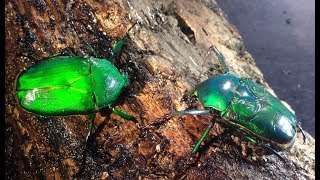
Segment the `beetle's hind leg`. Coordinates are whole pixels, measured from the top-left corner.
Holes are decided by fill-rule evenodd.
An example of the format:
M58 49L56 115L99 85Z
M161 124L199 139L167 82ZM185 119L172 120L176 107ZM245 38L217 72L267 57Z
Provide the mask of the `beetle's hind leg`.
M252 143L261 147L267 150L275 155L281 160L284 162L286 162L286 160L276 151L269 146L265 144L259 142L249 136L246 135L245 138Z
M299 125L297 125L297 126L301 132L303 136L304 144L306 143L306 136L301 126Z

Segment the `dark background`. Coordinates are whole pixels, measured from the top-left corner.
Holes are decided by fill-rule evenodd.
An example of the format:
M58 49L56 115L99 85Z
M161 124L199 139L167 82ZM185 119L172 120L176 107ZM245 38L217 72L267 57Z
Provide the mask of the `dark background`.
M315 0L294 0L296 1L287 0L277 1L273 0L269 1L253 0L244 1L242 0L217 0L218 4L225 14L230 23L235 25L243 39L246 49L254 58L258 67L260 68L267 82L275 92L280 99L286 101L295 111L298 121L301 122L303 129L310 133L314 138L315 130L315 35Z

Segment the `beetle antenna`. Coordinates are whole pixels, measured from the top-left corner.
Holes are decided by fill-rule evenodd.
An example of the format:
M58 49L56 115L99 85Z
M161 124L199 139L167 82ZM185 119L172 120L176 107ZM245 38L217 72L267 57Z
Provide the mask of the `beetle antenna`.
M213 45L208 49L211 51L213 50L215 53L219 61L223 67L225 72L225 73L229 73L230 70L229 69L228 65L227 65L224 57L218 49Z

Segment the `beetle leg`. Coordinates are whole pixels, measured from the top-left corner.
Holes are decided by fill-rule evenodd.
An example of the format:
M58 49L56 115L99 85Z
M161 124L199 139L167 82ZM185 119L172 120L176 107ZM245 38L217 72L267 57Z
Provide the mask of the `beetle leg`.
M60 56L77 56L68 48L65 49L60 52L54 54L48 57L48 59L49 59Z
M90 120L89 127L88 128L88 132L86 137L86 141L87 143L88 139L91 135L94 122L95 116L95 114L89 114L88 116Z
M259 142L252 138L248 136L245 136L246 139L254 144L255 144L271 152L276 155L276 156L284 162L286 162L286 160L279 154L278 153L278 152L273 149L269 146Z
M131 115L126 112L119 109L113 108L112 107L112 111L119 116L125 119L130 120L136 123L138 123L138 121Z
M211 114L211 111L207 109L203 110L187 110L179 111L175 111L171 114L176 115L207 115ZM210 122L203 134L201 136L199 140L195 146L194 147L192 151L192 153L196 153L204 139L207 135L212 127L214 123L215 122Z
M122 39L121 39L115 43L112 47L110 51L110 56L108 58L109 61L112 61L114 58L114 54L121 49L122 45L124 44L124 40Z
M115 52L119 51L123 45L124 43L124 39L121 39L118 41L112 46L110 54L111 54L109 58L107 59L112 60L114 57ZM128 30L126 34L127 37L129 31L139 22L137 20Z
M183 111L175 111L171 114L178 115L207 115L211 114L210 110L185 110Z
M225 72L225 73L229 73L230 71L228 66L223 55L222 54L213 44L212 46L210 46L208 51L206 55L206 58L212 50L213 51L214 51L217 57ZM201 68L200 73L198 76L198 79L200 79L203 71L203 68ZM203 63L204 64L207 59L207 57Z
M124 43L124 41L125 40L121 39L115 43L112 48L112 52L114 53L120 50Z
M297 126L303 135L304 145L306 141L306 136L303 130L300 125L297 125Z
M209 48L209 51L214 51L216 55L217 56L219 61L223 67L223 68L225 71L225 73L229 73L230 70L229 69L228 65L227 65L224 57L218 49L213 45Z
M90 43L83 39L82 40L87 46L89 51L94 54L95 57L97 57L96 51L94 49L91 45Z
M199 148L199 147L203 141L204 139L207 135L212 127L214 122L210 122L203 134L201 136L199 140L192 150L192 153L196 153Z

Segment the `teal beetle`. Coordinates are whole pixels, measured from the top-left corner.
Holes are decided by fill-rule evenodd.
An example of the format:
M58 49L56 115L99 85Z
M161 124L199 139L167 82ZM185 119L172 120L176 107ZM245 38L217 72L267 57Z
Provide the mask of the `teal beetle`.
M124 42L123 40L119 40L111 49L111 57L107 59L102 59L91 57L57 56L51 58L43 61L30 67L26 70L20 73L17 79L16 92L18 101L22 108L37 115L46 116L64 116L71 115L88 114L91 121L88 129L87 140L91 133L95 113L105 107L111 107L119 97L122 89L128 85L129 81L127 75L120 72L109 60L113 59L113 54L120 49ZM118 109L112 108L113 112L126 119L134 120L134 117Z
M295 137L297 133L297 127L302 131L305 141L305 135L298 124L294 114L283 105L280 101L259 85L246 78L240 77L230 72L223 56L215 46L211 46L210 50L213 50L216 54L225 71L225 73L206 80L198 85L195 89L194 94L197 98L207 109L201 110L192 110L176 111L172 114L187 115L204 115L211 114L213 110L219 111L221 116L226 123L234 127L245 134L245 138L251 142L264 148L270 151L276 155L282 160L284 160L277 152L275 149L282 150L291 146L294 142ZM196 153L200 145L210 130L214 122L211 122L191 152Z

